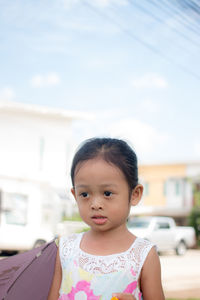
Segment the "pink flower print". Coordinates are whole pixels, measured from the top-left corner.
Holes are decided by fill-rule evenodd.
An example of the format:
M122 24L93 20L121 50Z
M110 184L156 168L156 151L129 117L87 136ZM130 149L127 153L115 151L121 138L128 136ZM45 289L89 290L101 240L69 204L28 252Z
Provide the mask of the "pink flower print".
M76 295L80 292L82 292L87 298L84 299L93 300L99 300L100 296L95 296L90 288L90 283L84 280L78 282L75 288L73 286L71 292L68 294L66 298L62 297L58 299L61 300L76 300Z
M142 293L140 291L139 296L139 300L143 299L142 298Z
M131 272L133 276L136 276L136 274L134 270L132 269L134 268L131 268Z
M136 289L137 285L137 281L133 281L135 282L130 283L123 292L124 293L128 293L132 294L135 289Z

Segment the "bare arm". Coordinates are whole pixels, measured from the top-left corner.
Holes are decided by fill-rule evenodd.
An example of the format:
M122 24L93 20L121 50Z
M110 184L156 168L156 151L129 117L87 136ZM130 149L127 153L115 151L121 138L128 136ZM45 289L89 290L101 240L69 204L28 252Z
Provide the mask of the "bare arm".
M49 293L47 300L58 300L59 296L59 291L61 283L62 275L62 270L60 260L59 254L59 250L58 248L56 258L54 274L51 287Z
M161 278L161 270L160 261L157 253L155 249L156 248L152 248L148 255L141 272L141 281L140 279L141 288L144 300L163 300L165 299L162 287Z

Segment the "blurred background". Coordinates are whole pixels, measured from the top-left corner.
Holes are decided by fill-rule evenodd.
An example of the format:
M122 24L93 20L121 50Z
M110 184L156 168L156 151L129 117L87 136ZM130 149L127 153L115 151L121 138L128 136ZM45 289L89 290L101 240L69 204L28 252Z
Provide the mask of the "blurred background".
M200 120L200 0L55 0L17 0L0 0L0 175L0 249L3 255L8 252L29 250L59 235L81 230L87 230L87 226L80 221L75 204L70 194L70 163L75 150L84 139L96 136L105 136L123 138L134 148L138 156L140 181L144 186L144 195L140 204L131 211L131 217L148 217L148 222L157 216L170 218L158 220L162 237L167 231L168 237L165 241L177 240L171 249L176 250L177 256L173 253L161 254L164 287L167 296L177 298L200 298L200 273L197 268L197 261L200 262ZM195 237L195 242L187 242L186 234L191 241ZM180 284L172 285L180 277ZM134 227L130 220L129 227Z

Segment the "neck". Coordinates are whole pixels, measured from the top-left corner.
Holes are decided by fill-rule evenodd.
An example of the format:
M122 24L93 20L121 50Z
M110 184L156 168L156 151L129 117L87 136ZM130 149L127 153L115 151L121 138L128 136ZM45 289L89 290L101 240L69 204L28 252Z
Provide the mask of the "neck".
M105 231L96 231L92 229L89 231L92 237L96 239L110 239L110 240L122 238L122 237L127 235L129 232L126 226L127 225L123 225L119 227L111 230Z
M127 229L127 227L116 230L116 229L111 231L105 232L98 232L91 230L84 234L84 236L82 240L81 245L82 250L83 250L89 253L97 255L109 255L114 253L118 253L126 251L131 245L133 242L135 238Z

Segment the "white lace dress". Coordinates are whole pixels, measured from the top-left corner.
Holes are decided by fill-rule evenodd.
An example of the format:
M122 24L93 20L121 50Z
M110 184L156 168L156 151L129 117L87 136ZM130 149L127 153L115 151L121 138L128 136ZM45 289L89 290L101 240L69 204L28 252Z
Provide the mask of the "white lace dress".
M149 241L139 238L136 239L128 250L122 253L105 256L97 256L86 253L80 249L80 244L83 234L84 233L74 234L68 237L61 237L59 244L59 250L62 268L62 280L59 300L110 300L113 292L126 293L130 293L134 295L137 300L141 300L142 296L138 281L141 270L145 260L149 252L153 245Z

